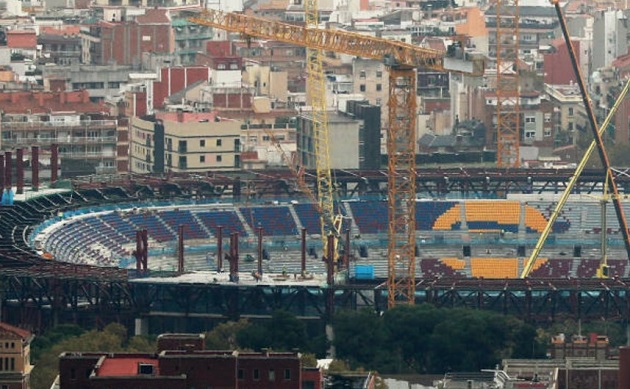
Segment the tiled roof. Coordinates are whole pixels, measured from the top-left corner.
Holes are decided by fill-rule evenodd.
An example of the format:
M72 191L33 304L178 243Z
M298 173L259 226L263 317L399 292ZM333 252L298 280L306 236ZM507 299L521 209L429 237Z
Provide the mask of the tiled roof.
M23 339L27 339L33 335L30 331L16 327L6 323L2 322L0 322L0 329L14 334L18 336Z
M40 35L70 35L68 36L75 35L80 35L80 26L69 25L67 26L42 26L40 30Z
M438 38L429 38L425 40L428 47L429 48L442 52L446 52L446 48L443 40Z
M138 375L138 368L139 364L146 364L153 365L153 374L158 375L158 362L155 358L141 357L137 357L133 356L127 357L115 356L117 357L110 358L106 357L98 371L98 376L133 376Z
M66 112L89 113L102 113L108 110L101 104L93 103L89 101L89 95L87 91L76 91L74 92L60 92L65 94L63 103L59 93L47 92L20 92L0 93L0 110L7 114L25 114L30 111L32 114L43 113Z

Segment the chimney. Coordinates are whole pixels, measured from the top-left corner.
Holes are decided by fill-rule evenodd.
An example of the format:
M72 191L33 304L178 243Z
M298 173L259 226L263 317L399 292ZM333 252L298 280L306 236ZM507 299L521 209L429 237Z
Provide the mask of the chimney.
M82 101L84 103L89 103L90 101L89 96L89 92L87 90L83 90Z
M62 105L65 104L66 104L66 92L64 91L59 93L59 100Z
M179 109L177 111L177 120L179 123L183 123L184 121L184 114L183 110Z
M38 102L40 107L43 107L44 105L44 96L43 92L39 92L37 98L38 96Z

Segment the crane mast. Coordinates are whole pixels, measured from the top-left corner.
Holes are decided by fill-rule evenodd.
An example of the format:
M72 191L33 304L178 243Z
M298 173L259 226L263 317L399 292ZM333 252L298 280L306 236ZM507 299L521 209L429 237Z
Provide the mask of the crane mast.
M261 38L296 44L312 49L319 49L383 61L389 68L389 94L388 109L389 127L387 131L388 171L388 289L388 303L390 307L400 304L413 304L415 299L415 209L416 181L415 158L416 124L416 69L421 68L443 71L451 71L477 76L483 75L485 60L483 56L465 52L462 47L449 48L446 53L409 44L340 30L321 29L282 23L244 15L213 10L207 10L197 16L190 18L190 22ZM325 101L316 102L317 95L324 97L324 81L323 76L311 92L314 109L316 105L325 109ZM320 178L318 165L318 185L324 184L324 190L331 190L329 197L320 197L332 205L332 182L330 176ZM321 54L312 55L309 51L308 72L321 68ZM333 216L332 226L339 225ZM332 208L328 211L328 215L334 216ZM322 143L318 147L324 148L326 144ZM319 121L326 123L320 116Z
M519 7L518 0L512 0L509 6L507 0L496 0L496 90L497 104L496 108L497 128L497 166L502 167L520 167L519 149L520 145L520 82L518 61L520 32L519 31Z
M330 165L328 119L325 84L325 76L322 61L322 52L320 48L306 47L307 61L307 93L311 103L312 111L312 132L314 143L314 151L317 176L317 196L320 219L321 236L323 243L323 249L324 255L328 255L328 235L333 234L337 243L340 232L340 220L336 221L333 193L333 185ZM319 21L318 0L304 0L305 23L307 30L318 29ZM327 258L327 260L334 260L337 258ZM303 165L307 161L301 161ZM336 253L336 244L334 252Z

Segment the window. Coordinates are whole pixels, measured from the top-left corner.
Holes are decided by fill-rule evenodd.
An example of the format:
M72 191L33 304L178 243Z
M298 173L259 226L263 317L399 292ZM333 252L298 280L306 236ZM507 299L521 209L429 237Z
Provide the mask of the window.
M291 369L285 369L284 374L284 379L287 380L291 380Z
M270 369L268 372L268 377L269 381L275 381L275 371L274 369Z
M573 132L574 130L574 124L573 122L569 122L568 125L568 130L569 132Z
M222 146L222 139L217 139L216 142L216 146L218 147Z
M222 162L222 157L221 155L217 155L216 158L216 162Z
M205 155L203 155L199 157L199 162L201 163L205 163Z
M205 147L206 145L206 144L205 140L201 139L203 140L200 140L200 147Z
M244 373L243 369L238 369L237 376L238 380L243 380L244 378Z
M526 117L525 119L525 123L535 123L535 117Z
M362 79L365 79L366 78L366 74L365 70L361 70L360 72L360 76L358 76Z
M379 70L377 71L376 72L376 77L378 78L382 78L382 74L383 72Z
M255 380L259 380L260 378L259 370L258 369L254 369L253 372L253 379Z
M574 108L572 107L571 106L568 110L568 116L573 116L574 114Z
M382 84L376 84L376 91L382 91Z
M382 103L382 99L380 98L376 98L375 103L375 105L380 106Z
M365 84L361 84L359 89L360 89L361 92L365 92L366 90L366 86Z

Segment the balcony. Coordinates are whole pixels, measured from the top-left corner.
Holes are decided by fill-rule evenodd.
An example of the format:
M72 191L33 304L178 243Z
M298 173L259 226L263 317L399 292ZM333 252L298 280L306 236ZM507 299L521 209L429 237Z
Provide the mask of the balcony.
M2 141L3 146L9 146L16 147L20 146L25 147L40 145L44 145L57 144L61 145L70 144L116 144L117 140L115 136L89 137L65 136L67 137L27 137L3 138Z
M82 121L70 122L33 121L23 122L5 121L1 123L2 130L20 131L49 130L74 128L93 129L117 128L117 120L80 120Z

